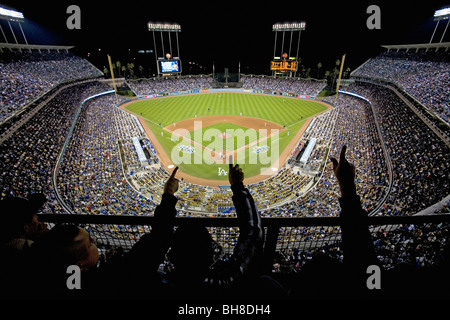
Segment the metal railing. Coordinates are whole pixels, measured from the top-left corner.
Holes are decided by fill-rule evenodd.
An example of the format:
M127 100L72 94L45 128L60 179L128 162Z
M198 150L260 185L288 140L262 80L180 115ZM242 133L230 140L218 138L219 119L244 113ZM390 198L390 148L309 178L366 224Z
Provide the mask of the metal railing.
M273 270L274 260L286 266L285 270L292 271L295 263L292 259L279 257L288 257L294 253L299 254L310 254L314 252L333 252L336 256L340 252L341 234L339 217L310 217L306 218L262 218L262 225L265 230L264 248L266 260L266 270ZM379 240L380 233L384 241L389 238L389 245L395 247L399 254L405 250L407 246L416 250L419 243L422 251L417 254L438 257L440 246L445 244L445 238L450 231L450 214L435 214L433 215L396 216L368 217L368 226L375 242ZM52 224L75 224L86 229L96 239L99 249L104 251L119 249L124 252L128 251L145 233L151 232L151 227L155 220L150 216L128 216L124 215L110 216L102 215L40 214L38 220ZM238 218L208 218L176 217L174 227L191 224L204 226L208 229L214 241L220 246L222 254L231 254L239 236ZM432 233L431 241L427 234L427 230ZM433 250L437 252L421 252L424 250ZM393 262L386 262L380 261L380 264L388 264ZM385 250L383 245L383 255ZM415 259L412 255L410 259Z

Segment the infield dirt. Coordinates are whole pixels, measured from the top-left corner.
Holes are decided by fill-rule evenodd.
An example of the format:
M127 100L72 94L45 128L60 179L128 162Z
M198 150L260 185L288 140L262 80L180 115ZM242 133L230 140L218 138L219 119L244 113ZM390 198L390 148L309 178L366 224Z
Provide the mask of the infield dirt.
M263 119L247 117L245 116L217 115L215 116L207 116L188 119L180 121L165 127L164 130L171 132L178 128L182 128L190 131L194 130L194 121L202 120L202 125L205 127L222 122L227 122L256 130L263 129L268 129L268 133L272 129L278 129L280 132L286 129L275 123ZM147 136L150 140L160 160L161 165L170 173L173 169L168 168L173 163L144 119L138 114L126 110L126 106L136 101L131 101L120 106L120 108L137 116ZM299 141L314 117L320 114L316 114L306 119L305 122L288 144L281 152L278 161L279 169L283 167L288 158L290 153ZM220 185L228 184L226 180L215 180L205 179L193 176L178 169L177 178L192 183L202 185L217 187ZM255 183L269 178L279 172L269 169L263 174L257 175L243 179L245 184ZM332 108L329 104L319 101L314 101L323 104L328 108L324 112ZM248 144L246 148L250 147L253 144Z

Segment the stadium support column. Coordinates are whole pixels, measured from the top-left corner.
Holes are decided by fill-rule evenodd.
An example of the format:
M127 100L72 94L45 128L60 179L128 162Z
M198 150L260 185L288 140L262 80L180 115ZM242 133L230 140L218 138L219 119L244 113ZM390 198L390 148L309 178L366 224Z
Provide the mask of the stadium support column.
M277 36L277 33L279 32L275 31L275 38L274 45L273 58L275 57L276 53ZM272 76L275 77L275 71L272 71Z
M339 90L341 78L343 70L344 63L346 54L344 54L342 58L340 69L340 71L337 84L336 89L336 91L335 106L337 101L338 96L338 92Z
M14 32L11 25L9 19L7 22L11 31L12 34L16 43L17 45L18 43L18 42Z
M178 32L176 32L175 35L176 35L177 51L178 59L181 60L179 45L178 36Z
M28 42L23 30L20 22L18 22L20 30L21 30L21 32L26 44L28 45Z
M173 57L171 38L171 33L169 30L168 34L169 38L169 52L172 57Z
M431 44L436 31L438 27L440 21L438 20L432 35L430 40L429 44Z
M115 82L114 74L112 66L111 58L110 55L107 55L110 68L111 75L113 83L114 91L115 89L115 95L116 101L118 104L117 91L117 90Z
M158 62L157 49L156 45L155 34L154 30L152 30L153 37L154 47L155 61L157 67Z
M302 29L298 30L299 32L298 41L296 55L296 60L299 64L299 51L300 45L301 33ZM294 76L295 78L297 74L297 71L295 71Z
M291 48L292 42L293 32L291 29L290 36L290 40L288 54L289 58L291 55Z
M240 62L239 60L238 71L238 82L240 82Z
M275 35L274 48L273 56L275 57L276 53L276 49L277 39L277 33L279 32L275 31Z
M163 33L161 29L160 33L161 37L162 50L163 56L165 52L164 46L164 42Z
M442 43L444 37L447 30L448 26L450 22L450 18L447 22L445 29L442 35L439 43Z
M0 24L0 31L1 31L6 43L9 43L7 38L4 32L2 27L1 26Z

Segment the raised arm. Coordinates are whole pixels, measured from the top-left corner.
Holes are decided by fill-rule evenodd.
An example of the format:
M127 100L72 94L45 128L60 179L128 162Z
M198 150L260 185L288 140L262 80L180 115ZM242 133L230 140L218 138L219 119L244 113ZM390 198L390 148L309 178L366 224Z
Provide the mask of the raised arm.
M149 272L156 272L159 265L164 260L164 256L168 249L170 238L173 232L174 224L174 220L177 212L175 206L178 200L174 194L178 189L179 181L175 176L178 170L177 166L171 174L165 184L163 193L160 204L156 207L154 215L154 221L151 232L145 235L135 244L130 253L130 257L139 265L146 269Z
M340 219L341 217L342 243L344 254L344 264L356 274L365 274L367 266L376 262L372 241L367 222L367 212L362 208L360 198L356 192L355 176L356 172L354 165L348 162L345 155L348 148L344 145L341 150L339 162L334 158L330 158L333 165L333 170L338 181L341 194L339 201L341 208Z
M244 174L238 164L234 166L230 156L229 169L229 180L233 194L232 198L236 211L239 222L239 226L240 234L233 254L234 258L239 264L239 269L242 275L249 274L255 274L259 272L260 258L262 257L264 232L261 223L261 219L249 190L243 185Z

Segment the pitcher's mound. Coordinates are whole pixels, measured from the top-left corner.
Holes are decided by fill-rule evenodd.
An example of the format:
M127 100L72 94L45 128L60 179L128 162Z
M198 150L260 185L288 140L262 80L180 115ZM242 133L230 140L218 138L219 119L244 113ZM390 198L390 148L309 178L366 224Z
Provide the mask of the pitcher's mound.
M216 136L223 139L227 139L232 137L232 134L231 134L224 132L219 134Z

